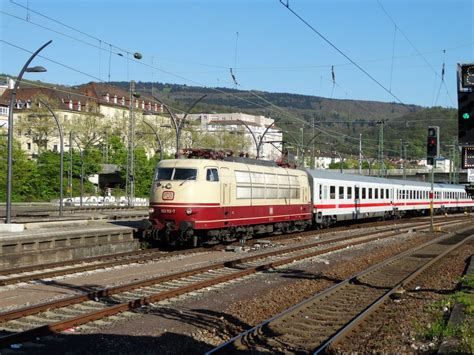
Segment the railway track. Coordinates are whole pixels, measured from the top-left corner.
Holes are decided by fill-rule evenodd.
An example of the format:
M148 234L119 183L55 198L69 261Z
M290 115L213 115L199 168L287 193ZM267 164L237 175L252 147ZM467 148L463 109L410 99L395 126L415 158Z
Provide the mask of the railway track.
M308 299L236 337L207 353L208 354L277 352L282 353L328 353L349 334L355 328L359 326L384 302L421 274L425 270L433 264L455 249L474 238L474 230L470 229L463 232L453 234L447 237L441 237L405 252L376 265Z
M360 245L405 233L414 227L406 227L396 231L387 231L363 234L356 236L330 239L244 257L236 260L216 263L212 265L170 275L162 276L70 297L47 303L32 306L0 314L0 348L14 343L27 341L46 334L60 332L66 329L106 318L141 306L166 300L215 285L246 277L260 271L264 271L297 261L332 252L352 246ZM428 228L428 224L418 225L419 230Z
M165 257L171 257L177 255L183 255L202 252L210 250L209 248L196 248L187 250L173 251L165 251L158 249L152 249L116 254L108 256L101 256L60 262L3 270L0 271L0 286L12 285L17 283L43 279L60 276L69 275L82 272L104 269L127 264L152 262ZM344 230L343 226L336 229L328 229L317 231L309 231L291 235L282 235L272 237L272 241L281 241L287 239L293 239L299 237L312 237ZM394 230L408 226L414 227L426 223L419 219L414 220L401 223L399 222L394 225L385 225L378 222L371 224L371 226L387 226L389 230ZM450 224L459 221L465 220L467 217L452 217L441 225ZM258 244L258 239L251 241Z

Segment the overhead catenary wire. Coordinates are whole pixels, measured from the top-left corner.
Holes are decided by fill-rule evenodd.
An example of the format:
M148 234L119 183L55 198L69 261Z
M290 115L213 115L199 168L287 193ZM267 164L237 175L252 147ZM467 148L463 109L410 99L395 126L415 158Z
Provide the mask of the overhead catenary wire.
M356 67L373 81L391 96L399 103L404 104L402 100L401 100L389 90L375 78L357 63L340 49L334 44L325 36L303 18L291 8L290 8L288 4L284 4L283 0L279 0L282 5L286 7L289 11L309 28L327 43L344 57L348 60Z
M423 60L436 76L441 79L440 75L434 67L418 49L408 37L405 33L397 24L393 18L388 12L379 0L377 0L377 2L380 7L385 14L396 27L397 25L397 27L399 31L405 39L416 52ZM447 87L444 81L442 79L442 83L446 89L446 92L453 106L455 106L455 104L450 95Z

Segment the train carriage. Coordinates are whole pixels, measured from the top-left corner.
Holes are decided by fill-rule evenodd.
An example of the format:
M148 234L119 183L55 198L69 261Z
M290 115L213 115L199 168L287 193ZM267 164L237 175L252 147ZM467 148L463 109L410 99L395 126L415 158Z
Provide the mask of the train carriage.
M426 213L430 207L431 184L423 182L400 180L345 174L322 170L307 170L313 194L313 208L314 220L317 225L326 226L337 221L379 217L398 217L408 213ZM473 207L473 200L467 194L462 185L434 184L433 207L440 210L447 210L469 208Z

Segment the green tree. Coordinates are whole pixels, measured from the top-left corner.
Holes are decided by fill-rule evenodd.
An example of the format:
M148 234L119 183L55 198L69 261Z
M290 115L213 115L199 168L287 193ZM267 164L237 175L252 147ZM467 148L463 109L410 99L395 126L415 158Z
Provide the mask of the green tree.
M31 201L36 200L37 189L33 178L37 172L36 165L35 163L27 159L26 154L22 151L17 143L14 142L12 156L13 160L12 171L12 202ZM7 164L7 140L5 136L0 136L0 201L6 201L6 186Z

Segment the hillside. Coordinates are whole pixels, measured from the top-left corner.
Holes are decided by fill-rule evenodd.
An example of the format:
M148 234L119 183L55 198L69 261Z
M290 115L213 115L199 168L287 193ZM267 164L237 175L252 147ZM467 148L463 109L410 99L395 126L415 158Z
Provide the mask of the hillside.
M364 152L369 157L377 156L379 129L377 122L384 121L384 154L395 158L399 156L401 138L408 142L408 156L414 158L424 158L426 147L426 128L431 125L440 126L442 144L451 144L456 134L456 109L424 108L419 106L370 101L331 99L313 96L281 93L246 91L224 88L209 88L171 84L144 82L137 82L137 91L150 95L153 87L153 95L164 102L185 111L194 101L202 96L207 95L195 108L192 112L241 112L264 115L280 120L278 124L284 132L284 139L291 141L300 136L301 120L306 121L312 125L313 119L316 127L315 133L322 131L315 141L316 148L322 151L332 150L331 145L345 154L357 154L359 134L362 134ZM304 133L306 143L313 137L313 130L306 125ZM116 85L128 90L129 82L111 82ZM442 154L448 156L447 149L442 148Z

